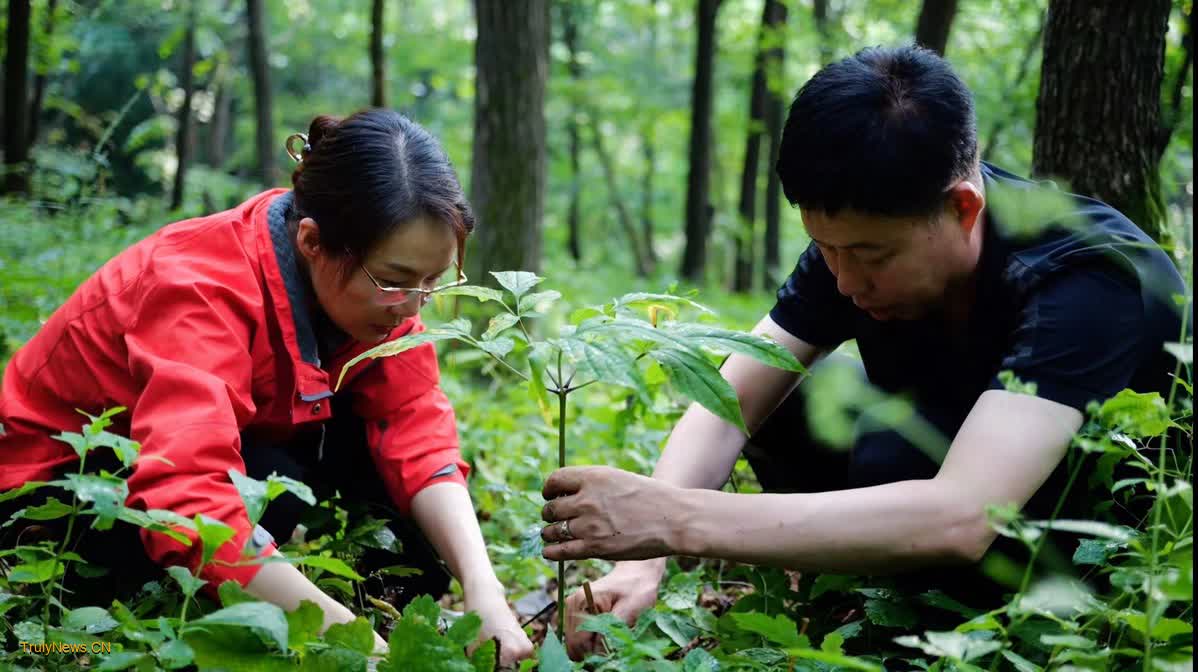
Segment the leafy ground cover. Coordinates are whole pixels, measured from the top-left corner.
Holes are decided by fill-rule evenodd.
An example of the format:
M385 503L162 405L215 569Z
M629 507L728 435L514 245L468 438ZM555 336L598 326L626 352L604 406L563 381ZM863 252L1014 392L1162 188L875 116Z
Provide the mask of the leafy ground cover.
M1036 554L1047 539L1070 533L1080 539L1067 560L1081 580L1014 567L994 569L1007 578L1008 600L982 612L934 590L912 593L891 581L867 577L816 576L683 558L671 564L657 605L631 627L602 615L583 626L606 635L607 648L578 665L567 660L554 632L553 601L608 569L603 561L572 563L562 571L538 556L542 480L564 459L573 464L603 463L647 473L672 425L692 398L735 422L738 416L713 374L720 353L733 350L786 360L767 345L737 334L767 309L769 297L738 300L663 285L659 294L623 294L626 279L588 273L552 272L545 281L517 272L500 276L502 289L469 288L432 306L426 340L441 340L444 385L458 410L464 453L474 468L471 486L493 560L514 604L539 643L538 656L520 669L671 670L1179 670L1192 668L1192 344L1175 345L1178 379L1170 396L1123 393L1092 411L1071 447L1070 465L1088 457L1100 466L1073 487L1096 488L1111 509L1137 503L1148 513L1134 526L1114 525L1101 507L1090 520L1024 520L1010 511L994 511L996 529ZM421 598L398 612L383 595L370 595L354 563L363 548L389 544L380 520L348 521L333 533L283 549L312 580L363 614L357 622L316 636L319 618L310 604L290 613L254 600L231 583L219 587L214 600L191 571L176 566L142 589L108 604L75 603L73 589L101 572L72 550L79 534L99 534L116 520L195 538L210 559L229 531L214 521L126 509L124 479L138 446L106 432L111 415L80 419L80 432L62 436L83 457L81 470L53 483L68 496L18 511L20 519L67 524L67 539L30 543L0 553L1 668L5 669L482 670L494 668L494 648L464 651L480 626L453 594L440 602ZM147 231L124 223L152 219L139 202L82 203L54 218L55 227L28 227L28 221L45 221L34 205L5 205L0 222L0 326L8 352L17 347L93 268ZM277 478L262 482L238 476L236 481L248 508L259 515L270 499L287 490L310 498L305 485ZM116 451L123 467L112 472L86 473L87 456L99 448ZM828 390L829 403L846 406L866 397L869 389ZM392 651L380 660L370 657L370 628L388 635ZM750 493L757 486L743 462L729 485ZM38 486L0 496L16 503Z

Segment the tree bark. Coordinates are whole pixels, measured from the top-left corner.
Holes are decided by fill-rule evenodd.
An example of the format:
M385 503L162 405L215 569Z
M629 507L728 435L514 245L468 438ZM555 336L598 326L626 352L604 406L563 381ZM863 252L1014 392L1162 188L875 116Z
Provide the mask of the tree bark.
M29 191L28 141L27 131L29 50L31 11L30 0L9 0L8 6L6 38L7 43L4 68L4 127L5 169L4 192L27 195Z
M688 177L686 201L686 239L680 273L687 280L700 283L704 280L707 256L707 240L710 230L711 211L710 200L711 133L713 95L713 75L716 44L716 21L720 0L698 0L696 14L698 31L695 56L695 70L692 90L690 139L688 157Z
M582 68L577 56L577 27L576 6L574 0L561 0L559 5L562 22L563 41L567 51L567 70L570 79L571 91L566 123L570 169L569 201L567 214L568 234L568 250L574 261L580 261L582 257L581 244L581 186L580 163L581 141L577 116L579 112L576 91L581 82Z
M28 147L33 147L36 143L40 128L40 118L48 76L47 69L54 66L49 63L39 63L34 78L33 90L28 119ZM48 0L43 26L44 32L43 39L48 42L52 40L55 28L55 15L57 8L58 0Z
M194 80L196 21L196 13L195 0L188 6L182 56L181 75L184 98L178 114L178 123L176 140L177 160L177 167L170 200L170 210L177 210L183 202L187 168L191 159L193 118L192 105L194 94Z
M779 177L776 168L780 154L780 147L785 111L786 92L779 87L769 86L767 90L765 117L766 130L769 141L769 153L767 167L767 187L766 191L763 278L765 288L776 287L780 275L780 225L782 194ZM784 30L787 19L787 6L777 0L767 0L777 7L772 24L775 36L772 46L766 53L766 73L774 73L766 79L781 84L786 42L778 32Z
M224 165L231 124L233 98L231 94L231 83L223 71L217 74L213 114L209 127L209 133L206 152L209 165L218 169Z
M535 272L540 268L542 220L546 173L546 130L544 103L548 66L549 21L547 0L524 0L515 3L502 0L474 0L478 31L475 45L476 85L471 195L479 221L478 240L473 246L471 275L480 282L493 283L486 271L523 270Z
M249 58L253 79L256 113L256 143L259 177L265 186L274 186L276 182L274 155L272 98L267 47L265 35L265 10L263 0L247 0L247 11L249 22L249 34L248 38Z
M915 34L915 42L944 56L952 23L957 10L957 0L924 0L917 23Z
M1143 0L1132 4L1117 0L1055 0L1050 4L1044 38L1044 52L1033 149L1033 174L1067 180L1070 190L1098 198L1123 212L1158 241L1163 233L1163 216L1158 169L1163 149L1158 141L1161 127L1161 94L1165 37L1171 2L1167 0Z
M370 41L370 56L372 68L372 87L371 106L376 107L386 107L386 93L385 60L383 45L385 5L384 0L372 0L372 29Z

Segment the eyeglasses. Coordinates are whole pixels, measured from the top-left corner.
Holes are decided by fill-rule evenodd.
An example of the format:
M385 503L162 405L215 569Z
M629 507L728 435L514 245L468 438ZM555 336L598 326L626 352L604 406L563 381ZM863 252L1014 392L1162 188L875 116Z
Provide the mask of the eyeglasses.
M457 281L435 287L431 289L387 287L382 284L368 271L364 265L359 264L361 269L378 290L377 299L381 305L398 305L406 302L414 296L419 296L420 305L427 303L433 294L454 287L464 285L469 280L459 267Z

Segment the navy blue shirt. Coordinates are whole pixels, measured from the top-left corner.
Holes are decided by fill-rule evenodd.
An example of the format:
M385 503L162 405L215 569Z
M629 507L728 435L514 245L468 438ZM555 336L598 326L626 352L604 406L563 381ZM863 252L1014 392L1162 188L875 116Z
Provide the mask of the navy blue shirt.
M835 279L814 243L808 247L779 291L770 317L794 337L828 350L855 338L870 382L889 392L909 394L921 410L937 409L931 420L951 439L982 391L1004 388L997 375L1007 369L1024 382L1036 383L1037 395L1084 411L1089 401L1101 401L1128 387L1141 391L1167 391L1176 362L1163 349L1164 343L1181 340L1181 310L1173 298L1184 292L1183 280L1169 257L1135 225L1116 210L1096 200L1059 192L1050 184L1028 181L984 163L982 169L987 196L977 292L965 341L950 339L943 324L932 318L913 321L876 321L838 292Z

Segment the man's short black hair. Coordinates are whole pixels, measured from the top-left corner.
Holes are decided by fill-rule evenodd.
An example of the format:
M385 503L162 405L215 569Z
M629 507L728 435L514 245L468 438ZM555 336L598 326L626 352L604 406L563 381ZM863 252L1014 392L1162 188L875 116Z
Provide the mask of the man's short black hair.
M824 67L803 85L792 104L783 132L777 170L785 195L792 205L834 214L844 208L875 215L908 216L933 213L943 202L944 192L954 181L970 176L977 160L976 124L971 93L945 60L929 50L914 45L894 48L872 47Z

